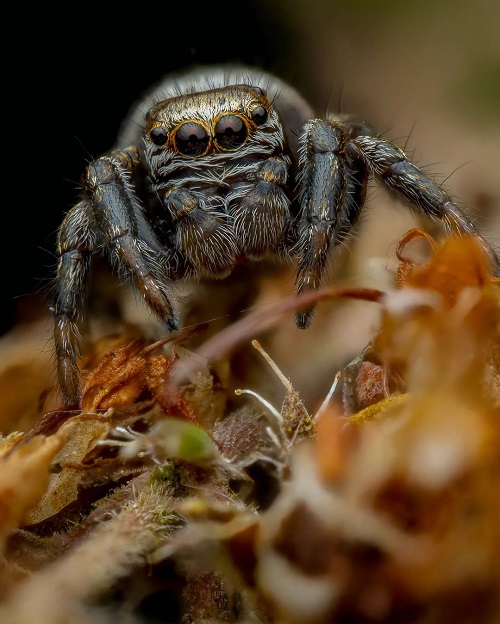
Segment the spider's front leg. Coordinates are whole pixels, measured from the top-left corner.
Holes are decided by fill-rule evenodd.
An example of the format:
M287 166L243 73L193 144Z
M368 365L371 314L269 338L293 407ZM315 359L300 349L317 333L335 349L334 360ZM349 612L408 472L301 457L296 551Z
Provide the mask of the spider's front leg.
M388 141L378 139L369 134L365 133L353 137L352 141L346 146L346 151L351 157L360 158L365 162L370 172L380 180L388 189L394 193L412 208L418 209L425 217L435 220L440 220L448 234L454 233L472 235L479 241L489 258L496 276L500 276L500 257L494 248L479 232L466 213L449 195L445 190L429 178L414 164L408 159L403 151Z
M80 395L80 381L77 361L80 351L80 336L77 325L82 316L81 312L86 297L88 272L90 264L90 256L95 246L95 237L92 230L92 211L89 202L85 200L76 205L66 216L59 230L57 247L59 256L56 278L56 296L52 310L54 317L54 342L59 386L63 396L64 403L69 406L78 406Z
M368 173L363 160L356 156L350 157L344 152L349 138L343 124L332 120L322 120L318 119L307 122L300 140L300 172L299 177L301 213L296 251L300 254L296 282L296 295L319 288L330 247L343 241L357 220L361 208L365 200L368 178ZM309 307L299 311L294 318L298 328L308 328L315 307Z
M155 258L163 252L144 216L130 181L130 174L139 164L137 153L133 149L108 156L103 156L90 164L83 179L83 186L87 197L68 212L58 232L58 251L59 259L56 278L56 295L53 308L54 322L54 340L59 384L65 404L69 406L78 406L80 398L80 377L78 363L80 352L80 341L77 323L81 320L86 298L87 282L91 255L101 247L105 248L111 259L135 284L150 308L172 330L178 328L178 320L171 303L162 267Z

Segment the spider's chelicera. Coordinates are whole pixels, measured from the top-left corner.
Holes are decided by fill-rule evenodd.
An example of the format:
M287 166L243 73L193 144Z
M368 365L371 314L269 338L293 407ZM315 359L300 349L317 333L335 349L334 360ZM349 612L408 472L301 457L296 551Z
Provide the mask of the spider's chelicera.
M78 405L80 393L78 322L82 317L91 256L102 249L139 291L152 312L174 330L180 325L171 294L172 282L187 277L220 279L228 276L238 263L271 257L297 259L296 294L319 288L329 251L348 236L364 204L369 176L374 176L408 204L429 217L443 221L446 230L478 235L498 271L499 259L463 211L442 188L428 178L397 146L372 134L370 129L346 116L315 117L310 107L294 89L275 77L256 69L215 67L170 77L153 89L129 115L114 148L88 165L82 179L83 198L67 214L58 232L57 291L53 308L58 378L65 404ZM313 308L299 311L294 320L301 329L310 324Z

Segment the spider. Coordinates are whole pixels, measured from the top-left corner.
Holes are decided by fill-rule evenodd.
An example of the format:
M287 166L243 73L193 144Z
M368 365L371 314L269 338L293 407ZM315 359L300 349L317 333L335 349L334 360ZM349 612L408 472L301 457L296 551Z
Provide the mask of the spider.
M53 306L55 350L60 390L66 406L78 405L80 396L80 340L78 326L83 317L91 257L101 251L139 291L150 310L173 332L181 324L173 302L172 285L182 278L225 279L239 263L270 258L296 261L296 294L319 288L329 251L347 238L364 205L369 177L375 177L399 198L431 219L442 221L447 231L477 235L498 271L500 259L456 202L407 158L399 147L374 135L368 127L348 116L330 115L319 119L302 96L282 80L254 67L218 67L192 68L162 80L134 106L121 128L115 147L88 164L81 180L82 199L67 213L57 234L58 262ZM296 313L295 324L300 328L308 328L313 314L312 306Z

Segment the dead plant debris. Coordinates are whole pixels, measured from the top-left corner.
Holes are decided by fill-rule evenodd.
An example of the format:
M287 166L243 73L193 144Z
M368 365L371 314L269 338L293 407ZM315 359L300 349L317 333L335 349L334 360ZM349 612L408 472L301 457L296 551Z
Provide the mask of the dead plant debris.
M6 624L86 624L188 622L287 624L366 623L430 624L500 622L500 290L480 247L473 238L450 238L438 243L415 229L403 238L398 249L399 265L391 291L324 289L315 297L356 297L381 306L381 323L367 347L332 380L332 389L316 414L304 405L292 382L255 339L293 308L311 301L285 300L271 310L253 312L192 351L185 346L187 333L155 343L130 332L111 343L96 341L86 355L86 377L80 410L44 410L44 400L30 430L18 430L11 420L0 441L0 535L2 547L0 621ZM272 405L258 386L231 390L228 353L253 339L263 367L285 387L282 406ZM412 262L408 249L415 238L429 245L426 264Z

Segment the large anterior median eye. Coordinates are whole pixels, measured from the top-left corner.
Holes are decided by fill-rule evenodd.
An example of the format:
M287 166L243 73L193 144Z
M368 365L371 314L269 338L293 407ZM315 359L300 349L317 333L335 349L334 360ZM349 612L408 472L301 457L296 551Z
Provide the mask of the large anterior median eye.
M200 155L206 152L209 141L209 137L205 128L199 123L190 121L183 124L178 128L175 137L175 143L179 152L185 155Z
M247 137L247 129L245 124L241 118L235 115L230 114L226 114L219 119L215 127L215 138L219 146L225 149L233 149L244 143Z

